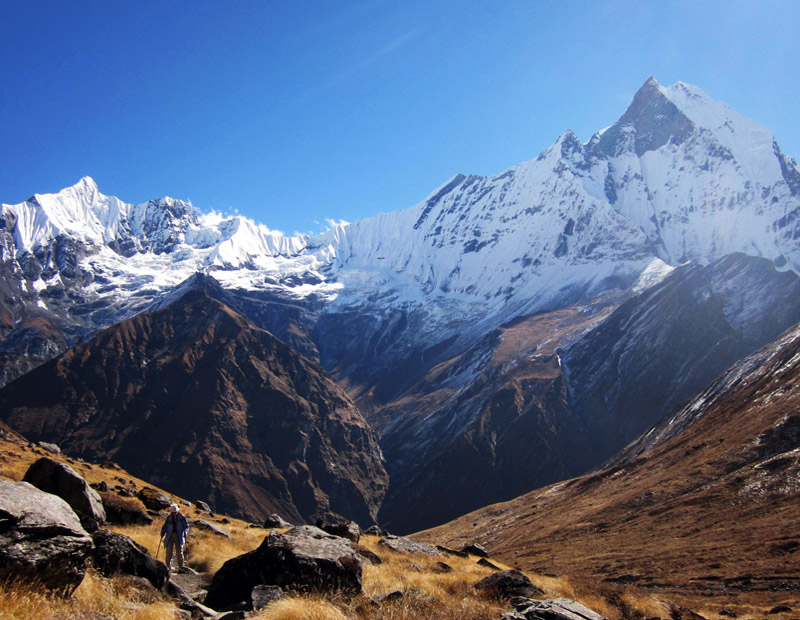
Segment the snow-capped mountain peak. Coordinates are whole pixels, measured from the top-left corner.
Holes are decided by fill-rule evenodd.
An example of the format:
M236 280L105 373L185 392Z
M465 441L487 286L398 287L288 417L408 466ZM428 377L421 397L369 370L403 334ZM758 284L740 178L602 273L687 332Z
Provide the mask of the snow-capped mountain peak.
M697 126L712 132L716 138L730 153L750 177L775 182L782 178L780 164L774 155L775 141L773 133L765 126L757 122L746 118L725 104L712 99L699 88L682 82L678 82L667 89L662 89L666 97Z
M89 177L83 177L78 183L55 194L37 194L24 203L15 206L3 205L3 215L11 214L16 222L14 236L18 248L30 251L63 234L90 243L105 243L116 234L115 228L121 217L125 215L126 205L116 198L106 196L100 193L94 180Z
M418 337L445 324L457 331L462 320L507 318L585 297L608 288L631 288L654 260L673 266L689 261L707 263L734 251L773 259L779 268L800 270L800 222L800 173L793 161L780 152L770 131L709 97L699 89L680 82L665 88L649 77L618 121L583 144L572 131L566 131L537 157L493 176L456 175L416 206L339 226L314 238L288 236L245 218L200 213L190 204L170 198L132 205L102 194L89 177L57 194L38 195L21 205L2 205L6 231L13 235L16 256L35 255L43 268L31 270L42 290L58 270L48 248L60 237L82 244L91 295L108 295L109 282L126 291L146 283L156 292L171 287L198 271L212 271L224 286L326 300L338 311L380 300L375 312L392 312L399 306L418 308L430 320Z

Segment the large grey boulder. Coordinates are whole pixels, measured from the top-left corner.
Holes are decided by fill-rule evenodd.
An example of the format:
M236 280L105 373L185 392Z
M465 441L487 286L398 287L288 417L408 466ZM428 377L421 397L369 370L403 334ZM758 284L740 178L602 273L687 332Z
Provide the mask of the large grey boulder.
M144 504L147 509L155 511L159 511L168 509L172 503L172 499L160 491L150 487L144 487L136 493L136 497Z
M102 528L92 535L95 546L93 567L105 576L109 577L115 573L120 572L145 578L156 588L161 588L166 582L169 576L169 572L165 564L153 558L147 549L126 536Z
M84 528L90 531L96 530L106 519L106 514L99 494L73 469L69 465L47 457L43 457L34 462L28 469L23 479L44 492L54 494L66 501L79 517Z
M201 500L196 500L195 503L195 507L205 512L210 514L213 513L213 512L209 504Z
M565 598L558 599L522 601L516 605L516 610L502 615L501 620L605 620L601 615L578 602Z
M222 528L213 523L206 520L199 519L192 521L191 525L198 529L206 531L218 536L224 537L228 539L232 539L230 533Z
M359 542L361 535L361 530L357 523L353 521L342 521L330 522L323 519L317 519L316 527L326 532L335 536L339 536L347 539L355 543Z
M285 590L335 592L348 596L355 596L361 592L362 563L347 539L331 535L315 527L306 525L292 528L283 534L275 533L268 535L257 549L227 561L214 576L204 601L206 605L216 609L227 609L243 602L250 603L253 588L258 585L276 585Z
M406 537L392 535L388 535L378 541L379 545L397 552L406 553L420 553L428 555L441 556L442 554L435 546Z
M285 595L281 587L276 586L260 584L254 587L251 593L251 605L253 610L258 610L263 608L274 602L285 598Z
M501 571L482 579L474 585L475 589L492 598L501 599L509 599L513 597L530 597L543 595L545 592L533 584L528 577L519 571L512 569L513 570Z
M0 479L0 579L11 577L36 580L48 588L72 592L84 578L88 560L93 550L92 539L82 526L76 514L64 499L40 490L26 482L14 482Z
M462 547L461 552L470 555L474 555L483 558L488 558L489 555L486 549L481 545L477 543L469 543L471 544L466 544Z
M273 513L265 519L263 527L269 529L275 528L282 529L287 529L292 527L292 524L287 521L277 514Z

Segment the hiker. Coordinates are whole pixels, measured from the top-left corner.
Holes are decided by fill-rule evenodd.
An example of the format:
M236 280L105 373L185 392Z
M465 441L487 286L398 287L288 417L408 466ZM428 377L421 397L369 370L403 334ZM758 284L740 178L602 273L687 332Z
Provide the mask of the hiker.
M166 556L165 561L167 568L171 570L171 561L173 553L173 548L177 558L179 571L184 571L184 558L182 548L185 543L186 537L189 527L187 520L180 512L180 507L176 504L170 505L170 513L167 517L161 529L161 535L164 541Z

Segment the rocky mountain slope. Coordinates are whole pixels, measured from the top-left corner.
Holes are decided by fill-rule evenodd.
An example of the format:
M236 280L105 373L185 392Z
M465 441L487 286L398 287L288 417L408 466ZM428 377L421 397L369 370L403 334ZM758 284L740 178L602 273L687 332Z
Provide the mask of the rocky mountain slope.
M596 467L704 387L736 360L777 337L783 329L800 320L800 283L794 272L777 272L768 260L731 254L707 266L688 265L675 269L665 280L619 305L619 299L601 297L589 303L518 319L476 343L473 349L436 367L380 412L381 439L392 482L381 512L382 521L398 529L420 530L444 517L454 518L481 506L510 498L542 485L572 477Z
M800 426L796 412L800 401L800 327L795 326L774 342L731 369L678 412L657 425L606 468L523 495L513 501L486 507L422 535L454 545L463 540L479 540L499 557L524 569L589 576L604 575L608 581L633 584L671 595L677 592L720 598L730 605L744 592L751 602L760 597L767 605L796 596L800 583L795 554L800 546L798 483L800 472Z
M667 88L648 78L619 120L584 143L568 130L536 158L491 177L457 175L415 207L340 226L316 237L288 237L243 218L200 212L190 204L168 198L133 206L103 194L89 178L57 194L38 195L18 205L3 205L0 238L0 356L4 383L94 332L144 311L196 272L214 273L240 313L322 367L344 388L379 434L392 481L380 516L398 531L417 529L596 466L738 359L766 343L798 319L800 170L780 151L771 132L683 82Z
M351 401L315 362L302 357L269 333L254 326L224 301L232 302L211 278L198 275L159 303L159 308L119 323L8 385L0 395L0 417L32 440L55 442L70 454L97 461L112 460L145 478L189 497L208 499L216 509L258 521L275 511L297 522L312 521L317 515L344 514L365 524L373 523L388 484L381 454L373 433Z

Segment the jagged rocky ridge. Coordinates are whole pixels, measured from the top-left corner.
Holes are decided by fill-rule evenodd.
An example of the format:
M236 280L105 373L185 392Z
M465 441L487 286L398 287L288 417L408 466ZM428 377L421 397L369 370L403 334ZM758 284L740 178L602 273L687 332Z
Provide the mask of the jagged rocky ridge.
M624 116L584 144L568 131L538 157L493 177L457 175L416 207L341 226L317 237L289 238L246 220L199 213L191 205L170 199L132 206L101 194L89 178L57 195L38 195L24 204L3 206L0 348L7 380L100 328L143 310L197 270L212 272L246 316L324 366L347 390L381 436L393 480L383 515L413 511L409 503L443 491L436 467L469 465L474 484L464 493L469 476L446 492L464 499L457 509L467 509L521 492L513 483L520 462L535 454L549 454L519 486L536 486L556 477L578 473L628 441L729 363L767 341L793 320L795 287L789 282L786 313L774 309L782 278L794 278L800 256L797 251L800 173L792 160L781 153L770 131L681 82L665 89L651 78L642 86ZM670 282L702 313L685 312L687 332L726 334L701 351L691 345L662 360L656 350L643 359L640 352L653 334L670 332L646 313L624 320L612 310L627 300L637 306L669 296L640 297L687 261L693 264ZM605 394L625 394L630 381L611 363L596 369L590 342L652 381L637 388L666 403L652 411L643 400L626 417L619 433L608 429L621 421L623 398L604 403ZM764 272L769 291L764 296L749 295L724 279L709 284L705 266L738 252L746 256L732 260L731 270ZM431 524L446 516L434 508L413 526L408 514L393 521L397 530ZM766 307L772 318L750 336L748 326ZM608 445L585 444L589 428L597 429ZM547 335L548 320L558 322L558 338ZM746 258L759 257L761 267L749 267ZM536 438L503 443L502 437Z
M619 121L584 144L569 130L537 158L492 177L458 175L417 206L341 226L317 237L287 237L243 218L199 213L192 205L170 198L133 206L102 194L88 177L59 194L37 195L21 205L3 205L2 261L10 290L2 300L13 320L6 320L7 331L37 308L95 330L141 310L159 292L167 291L197 271L212 270L225 287L324 305L325 316L348 317L352 312L373 317L370 336L401 323L402 339L385 339L358 367L365 376L382 358L393 362L432 341L455 337L454 348L464 348L478 336L515 316L584 299L593 292L631 285L655 258L672 266L689 260L704 263L736 251L772 259L780 269L797 269L797 210L800 205L800 171L778 148L770 131L716 102L696 88L680 83L666 89L650 78ZM350 352L328 351L333 362Z

